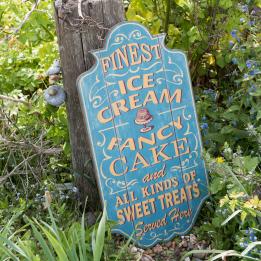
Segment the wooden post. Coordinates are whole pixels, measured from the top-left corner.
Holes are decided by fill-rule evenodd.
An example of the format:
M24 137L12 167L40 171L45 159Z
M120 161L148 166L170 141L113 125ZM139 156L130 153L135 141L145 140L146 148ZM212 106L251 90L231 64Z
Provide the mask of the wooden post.
M66 0L59 1L55 0L55 16L63 78L64 88L67 94L67 99L66 104L69 126L70 138L70 142L72 150L72 164L76 178L76 184L79 189L82 201L84 201L87 195L88 199L87 207L92 209L97 206L98 198L98 192L95 180L94 172L90 167L90 148L86 134L76 86L76 80L79 75L92 67L94 60L89 51L103 47L103 40L108 30L117 23L124 20L124 9L121 0Z

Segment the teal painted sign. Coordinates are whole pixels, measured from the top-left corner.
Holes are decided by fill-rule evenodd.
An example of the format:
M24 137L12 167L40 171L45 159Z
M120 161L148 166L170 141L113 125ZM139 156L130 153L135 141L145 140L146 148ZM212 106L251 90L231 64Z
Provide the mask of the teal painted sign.
M151 36L147 29L138 23L126 22L116 25L108 35L104 49L92 52L96 59L96 63L91 70L81 75L78 80L78 89L89 136L102 200L106 202L108 218L117 222L113 231L132 238L139 246L149 247L160 241L168 241L176 235L184 235L191 229L202 204L208 196L208 184L206 171L202 156L202 147L186 57L184 53L178 50L167 49L164 45L164 35Z

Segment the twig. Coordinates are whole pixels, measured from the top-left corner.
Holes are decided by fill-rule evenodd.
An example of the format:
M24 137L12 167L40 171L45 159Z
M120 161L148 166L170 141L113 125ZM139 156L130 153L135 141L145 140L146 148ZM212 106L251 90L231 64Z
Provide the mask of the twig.
M31 14L32 14L39 4L41 0L36 0L31 9L25 16L24 18L17 28L13 30L13 32L3 40L9 40L12 36L12 35L16 34L21 30L24 25L28 20L29 19Z
M39 178L38 177L34 172L33 168L31 166L28 162L28 160L25 165L26 165L26 169L27 169L27 165L28 166L35 179L39 182ZM27 158L25 158L23 153L21 149L20 148L20 152L21 154L23 159L25 160ZM28 179L28 174L27 176L27 181Z
M42 150L43 147L43 142L44 132L43 129L40 135L40 146ZM41 167L42 169L43 155L43 154L40 154L40 155L39 163Z
M22 161L17 165L16 166L11 172L6 175L2 177L0 177L0 186L3 183L9 178L15 174L15 171L27 161L30 159L31 159L36 156L37 156L37 154L33 154L35 155L32 155Z
M33 144L28 143L24 142L20 142L10 141L0 136L0 142L8 146L24 148L31 150L38 154L44 154L49 155L58 154L62 152L62 148L52 148L44 149L43 147L39 147Z
M6 160L6 162L2 171L2 175L3 174L5 173L8 166L8 163L12 153L12 152L10 149L8 156Z
M29 106L31 105L29 102L19 99L14 98L9 96L1 95L0 94L0 99L4 100L8 100L13 102L22 103Z
M4 114L10 124L16 128L16 129L20 134L22 138L26 144L31 144L33 147L34 145L31 141L27 140L27 139L22 132L16 123L17 122L12 121L12 120L5 112Z
M40 0L36 0L30 11L26 14L23 20L20 24L13 32L13 34L17 34L21 29L27 21L28 20L30 16L37 7L40 2Z

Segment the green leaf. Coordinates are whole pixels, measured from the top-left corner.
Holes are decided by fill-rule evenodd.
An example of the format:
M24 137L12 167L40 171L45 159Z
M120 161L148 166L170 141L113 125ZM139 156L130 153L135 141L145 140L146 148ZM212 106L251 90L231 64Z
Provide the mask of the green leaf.
M218 177L215 177L211 183L210 185L210 189L211 193L215 194L223 189L224 187L223 179Z
M75 254L74 248L76 247L74 246L78 244L78 237L77 240L71 241L69 244L69 242L66 235L64 231L61 231L61 237L63 248L64 248L69 260L78 260L77 254ZM70 237L70 233L68 236Z
M81 244L80 244L83 255L82 260L87 260L86 252L86 248L85 239L86 238L85 227L84 223L85 217L84 212L85 214L85 207L82 215L81 223L81 227L80 240ZM86 203L85 204L86 206Z
M200 34L198 28L196 26L192 26L188 32L187 33L187 34L189 38L189 42L192 43L196 41L196 40L200 40Z
M161 20L157 19L157 20L153 22L150 28L151 33L154 34L159 34L161 25Z
M236 113L240 110L240 106L238 105L234 105L230 107L223 113L223 116L225 119L232 120L236 117Z
M0 235L0 240L4 242L9 248L18 253L22 256L28 259L29 259L29 258L24 250L10 240L1 236Z
M223 252L215 256L208 260L210 260L211 261L218 260L222 259L220 260L224 260L224 258L230 256L234 256L241 257L241 255L237 252L234 250L229 250L225 251L221 251Z
M261 119L261 111L260 109L257 113L257 117L256 115L257 121L260 119Z
M257 97L261 96L261 88L258 89L254 92L250 92L250 95L253 96Z
M178 6L183 7L186 5L188 5L188 0L175 0L175 2Z
M224 126L221 130L221 134L229 134L233 132L234 130L234 128L230 126Z
M231 214L228 218L223 221L225 222L222 222L221 226L224 226L225 225L232 219L240 213L243 211L241 210L237 210Z
M48 239L57 254L60 261L69 261L67 256L65 250L62 245L62 242L57 240L48 229L47 229L41 225L39 225L45 235Z
M8 257L12 258L13 260L20 261L20 259L9 250L10 249L4 246L1 246L1 243L0 245L0 250L2 250L6 255Z
M43 250L44 255L46 259L46 260L51 261L55 261L55 257L53 255L51 250L43 237L31 220L28 220L28 221L30 224L33 230L33 232L35 236L35 237L38 241Z
M253 242L249 244L247 248L241 253L242 256L246 256L248 252L249 252L254 248L259 245L261 245L261 241L256 241L258 242Z
M123 247L121 247L121 249L115 260L115 261L122 260L122 256L125 252L126 253L128 247L130 243L133 238L133 236L134 232L129 238L127 242L125 243Z
M93 255L94 261L100 261L102 255L104 243L106 227L105 225L106 223L106 201L104 204L103 214L98 226L97 232L96 236L95 241L93 252Z
M231 7L232 7L233 3L231 0L220 0L219 3L220 7L225 8L223 9L227 9Z
M55 234L58 240L61 241L59 234L59 233L55 220L50 206L49 205L48 210L51 220L52 224L52 227L55 232Z
M243 211L241 213L241 217L240 217L242 222L244 223L245 219L247 215L247 212Z
M244 158L243 163L245 168L247 171L251 171L255 170L259 163L259 161L258 157L255 157L247 156L245 157Z
M182 33L180 31L175 25L171 24L170 24L168 28L168 35L171 36L177 37L178 36Z
M222 54L220 54L216 56L216 63L219 67L224 68L226 64L224 57L223 58Z
M237 176L238 175L235 175L233 171L232 171L230 167L224 164L223 163L222 167L226 172L227 173L233 178L235 183L237 183L238 186L241 190L243 192L248 196L249 196L244 186L239 180Z
M228 112L232 112L240 110L240 106L238 105L232 105L232 107L231 105L227 111Z
M212 254L221 253L224 251L220 250L193 250L189 252L182 256L183 257L179 260L182 261L186 260L186 257L189 257L190 255L197 254Z

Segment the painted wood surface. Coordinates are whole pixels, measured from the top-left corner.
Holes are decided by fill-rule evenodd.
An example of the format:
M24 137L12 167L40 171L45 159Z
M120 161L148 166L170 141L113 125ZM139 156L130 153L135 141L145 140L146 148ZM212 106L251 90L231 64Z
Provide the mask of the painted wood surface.
M128 236L133 236L133 240L141 247L149 247L160 241L168 241L176 235L186 234L192 227L202 204L208 196L208 181L202 154L201 141L186 57L182 51L167 49L164 45L164 35L151 36L147 29L138 23L130 22L124 22L114 27L107 37L105 47L92 53L97 61L93 68L79 77L78 82L78 89L86 125L90 139L101 197L106 204L108 213L108 218L117 222L113 231Z
M86 197L88 197L88 208L96 209L99 201L97 187L95 184L95 176L93 171L90 167L90 153L89 142L85 133L84 121L79 103L79 98L76 86L76 80L79 75L91 68L95 62L93 57L88 51L103 47L103 40L106 33L112 26L124 20L124 12L123 5L121 0L90 0L82 1L69 0L65 1L54 1L62 3L55 5L55 16L60 56L62 66L63 78L63 84L67 95L66 102L70 138L72 161L73 170L75 177L76 184L79 189L82 203L85 203Z

